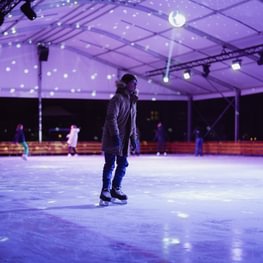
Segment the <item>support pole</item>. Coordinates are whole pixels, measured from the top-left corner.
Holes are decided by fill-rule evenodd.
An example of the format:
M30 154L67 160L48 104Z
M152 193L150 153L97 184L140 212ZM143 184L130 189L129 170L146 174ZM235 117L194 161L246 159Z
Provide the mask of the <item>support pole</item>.
M39 58L38 60L38 104L39 124L39 141L41 144L42 140L42 62Z
M187 141L189 142L191 141L192 129L192 98L190 95L187 102Z
M239 139L239 123L240 107L240 90L236 90L235 99L235 130L234 139L236 143Z

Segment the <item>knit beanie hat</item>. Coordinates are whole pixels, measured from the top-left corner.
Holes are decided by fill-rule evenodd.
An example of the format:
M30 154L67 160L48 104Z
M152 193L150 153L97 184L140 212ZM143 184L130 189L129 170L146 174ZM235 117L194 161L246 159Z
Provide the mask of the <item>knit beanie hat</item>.
M126 84L127 84L131 81L133 80L137 80L137 79L134 75L130 74L124 74L121 79L121 81L125 83Z

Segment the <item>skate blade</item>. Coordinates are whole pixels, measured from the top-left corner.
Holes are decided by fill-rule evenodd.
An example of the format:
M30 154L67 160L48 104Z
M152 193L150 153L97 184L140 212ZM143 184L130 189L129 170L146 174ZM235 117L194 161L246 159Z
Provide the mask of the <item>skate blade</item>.
M128 203L127 200L121 200L116 198L112 198L111 202L114 204L117 204L124 205Z
M101 199L100 198L99 206L109 206L110 202L111 201L105 201Z

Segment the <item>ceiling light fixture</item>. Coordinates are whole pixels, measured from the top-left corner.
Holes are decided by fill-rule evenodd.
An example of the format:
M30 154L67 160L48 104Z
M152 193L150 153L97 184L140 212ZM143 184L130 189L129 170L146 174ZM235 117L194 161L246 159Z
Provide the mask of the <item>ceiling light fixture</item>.
M180 27L184 26L184 25L186 21L186 19L184 15L177 11L173 11L169 13L168 19L169 23L174 27Z
M257 62L258 65L263 65L263 52L262 50L259 54L260 57L259 58Z
M207 78L210 72L210 64L204 64L203 66L202 64L203 71L202 76L206 78Z
M234 71L239 70L241 69L241 59L238 59L233 61L231 66L233 70L236 70Z
M36 13L34 11L31 6L30 0L27 0L20 8L20 9L26 17L30 20L35 20L37 17Z
M185 80L187 80L191 78L191 71L190 70L186 70L185 72L184 70L183 76Z
M163 81L164 83L168 83L169 81L169 76L168 75L164 75L163 77Z

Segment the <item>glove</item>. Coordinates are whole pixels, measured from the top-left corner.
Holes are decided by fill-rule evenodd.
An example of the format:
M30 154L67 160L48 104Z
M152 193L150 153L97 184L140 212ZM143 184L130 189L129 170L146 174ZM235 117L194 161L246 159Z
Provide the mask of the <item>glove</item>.
M113 145L116 147L120 146L120 139L119 135L115 135L113 136L112 137Z
M133 138L132 137L130 141L131 143L131 151L136 151L137 146L136 143L135 139Z

